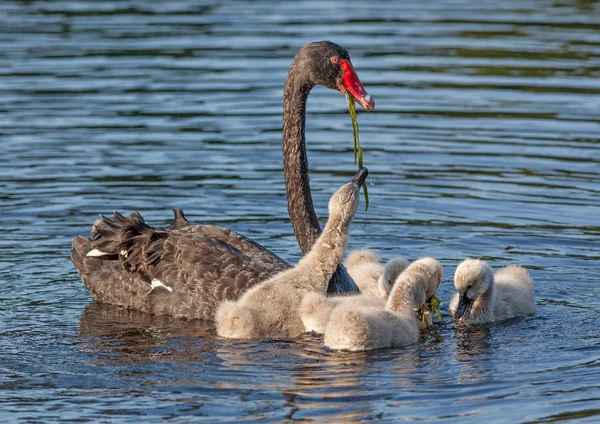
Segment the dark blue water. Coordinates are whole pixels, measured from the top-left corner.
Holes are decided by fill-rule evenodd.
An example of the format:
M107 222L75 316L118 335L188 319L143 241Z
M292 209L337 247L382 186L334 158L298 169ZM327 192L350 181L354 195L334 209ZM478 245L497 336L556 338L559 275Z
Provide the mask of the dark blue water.
M600 1L323 2L261 2L25 1L3 0L0 9L0 420L15 422L154 422L158 421L413 420L471 422L600 421L600 285ZM191 221L216 223L246 234L292 262L301 256L287 215L281 158L282 87L292 56L303 43L328 38L347 47L364 85L377 102L374 113L358 112L366 165L370 170L370 209L359 212L352 229L351 248L373 247L385 258L395 255L439 257L447 273L438 295L447 309L455 266L466 256L484 257L495 269L513 262L527 266L535 282L537 313L531 316L466 331L454 328L449 317L413 347L354 354L325 351L320 338L308 335L299 340L275 342L231 341L217 338L209 325L147 316L92 303L68 258L72 236L87 234L98 213L141 211L155 225L167 224L174 206L182 207ZM307 134L313 193L318 213L324 217L329 195L354 172L350 120L342 94L317 87L308 101Z

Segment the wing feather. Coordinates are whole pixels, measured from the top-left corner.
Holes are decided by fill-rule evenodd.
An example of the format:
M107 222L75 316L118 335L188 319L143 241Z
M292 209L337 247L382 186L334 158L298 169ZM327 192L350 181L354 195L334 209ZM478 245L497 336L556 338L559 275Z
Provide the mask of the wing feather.
M285 261L251 240L233 231L212 225L186 226L181 226L183 213L175 212L175 220L179 219L179 230L150 227L137 212L126 217L115 212L114 219L103 217L102 224L96 222L92 232L93 238L78 237L73 241L72 259L94 299L156 314L164 314L185 318L212 319L219 303L224 300L235 300L250 287L290 267ZM100 257L86 257L91 249L97 249L108 254ZM150 285L151 280L158 280L173 291Z

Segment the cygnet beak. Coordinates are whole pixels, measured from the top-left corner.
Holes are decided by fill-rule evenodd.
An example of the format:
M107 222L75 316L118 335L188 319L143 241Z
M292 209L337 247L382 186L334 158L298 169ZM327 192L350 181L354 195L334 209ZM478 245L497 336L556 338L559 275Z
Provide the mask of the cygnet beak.
M425 316L430 313L430 309L428 307L426 303L424 303L421 307L415 310L418 320L423 321L421 320L425 320Z
M355 175L352 180L352 183L356 184L359 187L361 187L365 181L368 175L368 169L364 167L359 169L359 170Z
M459 319L469 319L471 310L474 300L468 298L466 292L460 295L460 296L456 314Z

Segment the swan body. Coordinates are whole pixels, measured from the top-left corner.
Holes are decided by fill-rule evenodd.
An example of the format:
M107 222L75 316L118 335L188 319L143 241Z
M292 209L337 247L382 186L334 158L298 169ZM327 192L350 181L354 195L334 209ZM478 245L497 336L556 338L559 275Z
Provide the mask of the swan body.
M409 264L407 260L399 257L390 260L383 269L383 273L376 282L371 278L371 287L361 286L361 294L357 295L328 297L316 292L308 293L302 300L300 307L300 315L306 331L320 334L324 333L332 311L334 308L342 305L354 308L365 306L383 308L389 295L388 280L394 281L397 277ZM350 259L355 258L360 255L361 259L353 266L371 265L362 261L365 256L363 252L373 252L367 249L362 251L354 251L347 257ZM379 260L374 251L370 258L371 259ZM353 264L349 264L349 273L351 273ZM348 260L344 263L348 266Z
M398 276L393 286L385 307L355 307L342 305L333 309L325 331L324 342L327 347L337 350L362 351L388 347L406 346L417 342L419 337L419 328L415 311L421 308L427 300L425 291L430 279L439 279L436 269L431 269L429 261L417 260Z
M533 282L526 270L522 267L513 265L501 269L494 274L491 268L485 261L474 259L466 259L457 268L454 279L454 285L457 291L450 303L449 308L452 315L462 323L473 324L480 324L503 320L519 316L527 315L535 312Z
M116 213L114 220L106 218L94 224L90 238L82 236L75 237L72 243L71 258L84 284L95 300L145 312L190 319L213 320L217 305L224 300L235 300L253 286L291 268L289 264L268 250L240 234L214 225L189 225L179 209L172 225L167 228L157 228L147 225L140 214L135 213L125 217ZM304 253L308 252L322 231L313 206L308 174L308 165L305 141L305 120L307 99L312 88L317 85L349 92L366 111L374 108L374 102L364 89L353 68L347 51L334 43L325 41L306 44L297 53L288 73L284 91L283 152L288 209L296 238ZM327 286L328 293L358 293L358 288L342 266L338 265Z
M307 293L314 292L325 295L328 281L334 272L346 249L350 224L359 204L359 189L366 176L366 169L362 168L353 181L342 186L332 197L329 203L329 218L323 232L309 252L298 263L295 267L279 274L251 288L237 301L224 301L218 309L215 318L218 335L229 338L249 338L276 339L296 337L304 332L304 326L300 317L299 308L302 299Z

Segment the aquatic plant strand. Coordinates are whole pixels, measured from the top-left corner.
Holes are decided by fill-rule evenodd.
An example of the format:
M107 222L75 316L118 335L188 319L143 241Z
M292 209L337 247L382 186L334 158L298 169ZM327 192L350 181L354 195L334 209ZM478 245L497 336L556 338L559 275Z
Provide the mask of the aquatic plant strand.
M433 295L431 298L431 303L432 309L441 321L444 321L440 311L439 308L441 303L439 299L436 295Z
M357 164L357 158L358 160L358 167L359 169L363 167L363 151L360 142L358 125L356 115L355 100L347 90L343 90L347 100L349 112L352 120L353 131L354 149L354 163ZM367 184L362 185L364 191L365 201L365 211L369 210L368 209L369 203Z
M430 298L431 311L432 310L442 322L444 321L440 311L439 307L441 303L438 297L434 295ZM420 317L422 322L426 325L428 329L430 328L428 320L426 319L426 315L430 312L422 312Z

